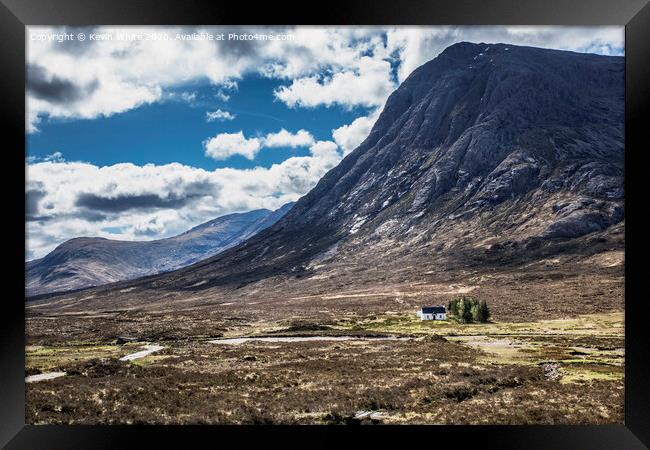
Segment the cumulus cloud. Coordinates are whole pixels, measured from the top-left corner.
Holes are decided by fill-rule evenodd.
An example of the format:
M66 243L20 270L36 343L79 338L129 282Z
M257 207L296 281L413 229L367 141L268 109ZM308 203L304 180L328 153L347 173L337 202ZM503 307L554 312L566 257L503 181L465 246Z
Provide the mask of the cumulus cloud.
M292 133L282 128L278 133L270 133L265 136L261 137L246 138L242 131L235 133L220 133L204 142L205 154L210 157L216 160L224 160L234 155L238 154L243 156L252 161L262 148L287 147L295 148L298 147L306 147L314 143L314 137L307 131L302 129L295 133Z
M147 237L154 238L164 233L165 229L165 224L158 217L154 217L143 223L139 223L133 227L133 234L137 237Z
M30 132L36 131L39 121L46 117L73 119L107 116L165 99L165 93L186 84L206 80L217 87L215 97L226 102L237 88L237 81L252 72L287 82L276 91L276 97L291 107L307 107L341 105L347 108L358 106L380 107L391 91L417 67L436 56L449 45L459 41L500 42L620 55L624 41L623 27L303 27L122 27L102 26L82 31L113 34L128 33L132 34L165 33L170 36L208 31L215 33L238 31L257 33L292 34L293 40L248 41L170 40L165 41L145 40L78 41L30 40L34 36L64 31L77 32L76 28L28 27L28 63L27 127Z
M74 49L66 42L30 40L28 48L28 65L38 65L37 69L33 72L34 88L28 78L28 127L33 131L43 117L87 119L116 114L149 103L164 100L164 92L196 80L205 79L218 86L223 84L228 88L229 78L241 76L243 67L249 66L250 62L221 56L214 42L169 40L170 41L120 40L115 39L111 41L76 43ZM92 31L99 33L120 33L143 34L159 31L174 33L183 31L181 27L171 27L163 29L128 27L98 27ZM62 29L44 27L29 27L28 36L52 34Z
M92 94L98 87L99 82L95 79L83 85L79 85L67 79L61 78L55 75L48 75L42 66L34 64L28 64L27 69L27 79L28 93L36 98L56 104L63 103L72 103Z
M220 108L215 111L210 111L206 112L206 122L219 121L227 121L235 119L235 115L234 115L227 111L222 111Z
M141 166L129 163L100 167L90 163L61 161L43 161L27 165L26 191L29 220L27 224L28 248L30 257L42 257L57 245L72 237L97 236L125 240L166 237L183 232L195 225L225 214L261 208L276 209L286 203L296 200L310 190L326 172L338 164L341 158L335 143L330 141L319 141L311 144L309 156L293 157L267 168L259 167L244 169L223 168L209 171L176 163L161 165L146 164ZM120 232L107 232L108 228Z
M293 148L309 146L314 143L314 138L309 132L303 129L300 130L294 134L282 128L278 133L268 133L264 139L264 146L269 148L278 147L289 147Z
M132 41L116 40L97 42L58 42L50 40L30 40L31 36L45 35L63 31L76 32L75 28L28 27L28 64L41 67L40 79L45 80L45 85L36 83L28 97L28 112L27 123L30 131L36 131L39 121L46 117L63 118L92 118L116 114L141 105L164 100L167 92L189 83L206 80L216 86L215 97L226 102L237 89L237 80L250 73L290 81L330 73L332 82L320 77L317 81L324 86L325 92L334 93L334 87L351 78L360 88L364 77L390 76L385 64L386 54L381 29L367 28L281 27L245 27L247 32L292 34L296 39L285 41L224 41L178 40L158 41L136 40ZM132 34L165 33L170 36L182 33L209 31L216 33L233 31L231 27L118 27L105 26L82 31L111 34L128 33ZM350 105L376 102L375 94L366 82L362 95L346 99L340 96L332 101L323 98L326 102ZM57 102L35 94L45 90L60 90L65 94L66 102ZM379 91L392 82L383 79Z
M391 67L389 61L377 60L368 57L361 57L356 70L339 72L329 76L310 76L293 80L292 85L279 87L274 93L277 98L289 106L315 107L320 105L331 106L337 104L345 107L362 106L382 106L388 96L396 87L391 78Z
M310 148L310 153L317 158L320 158L324 160L338 160L339 158L338 148L337 144L331 141L316 141Z
M262 141L257 138L253 138L247 139L244 135L242 131L235 133L222 133L204 142L205 152L206 155L216 160L224 160L234 155L241 155L252 161L262 147Z
M398 81L402 82L416 68L434 58L446 48L455 43L466 41L480 43L501 43L586 52L592 52L604 54L622 54L624 43L624 29L620 27L513 26L477 26L459 27L455 26L421 27L391 27L386 32L386 45L390 52L394 54L400 62L398 68Z
M41 157L31 155L26 158L27 163L33 163L43 161L60 161L58 162L64 161L64 159L62 153L58 151L56 151L51 154Z
M44 190L44 186L42 182L37 182L32 184L30 188L26 189L25 195L26 207L26 220L30 221L39 219L39 213L40 209L39 204L47 194L47 191Z
M370 132L380 113L380 109L375 109L370 115L360 117L356 119L348 125L344 125L336 129L332 130L332 135L335 142L342 150L345 156L357 147L366 139Z

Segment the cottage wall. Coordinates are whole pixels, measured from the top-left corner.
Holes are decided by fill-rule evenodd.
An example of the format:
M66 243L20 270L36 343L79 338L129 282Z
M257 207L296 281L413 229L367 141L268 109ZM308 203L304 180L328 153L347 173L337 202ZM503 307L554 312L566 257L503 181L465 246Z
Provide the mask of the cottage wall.
M446 320L446 312L444 313L425 313L421 310L417 311L416 315L422 319L420 320Z

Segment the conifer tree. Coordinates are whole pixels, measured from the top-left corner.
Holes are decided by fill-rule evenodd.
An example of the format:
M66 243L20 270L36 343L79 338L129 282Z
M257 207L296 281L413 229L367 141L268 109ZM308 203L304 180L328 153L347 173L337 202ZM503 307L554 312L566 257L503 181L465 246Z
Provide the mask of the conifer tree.
M471 310L472 321L477 322L481 322L481 308L479 304L474 302L473 301L470 312Z
M491 312L485 300L483 300L480 305L480 322L484 323L488 322L489 319L491 315Z
M467 297L463 297L461 302L462 308L462 312L459 311L461 320L464 323L471 323L472 321L472 301L471 299Z

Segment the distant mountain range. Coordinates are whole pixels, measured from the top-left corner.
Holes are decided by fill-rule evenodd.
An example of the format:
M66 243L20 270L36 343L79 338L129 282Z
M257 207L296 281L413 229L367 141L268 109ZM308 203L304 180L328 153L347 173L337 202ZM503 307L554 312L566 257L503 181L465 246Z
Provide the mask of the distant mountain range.
M94 291L93 304L111 301L144 304L157 292L205 298L226 288L231 294L250 284L257 295L282 283L283 291L322 292L375 283L403 283L426 278L426 274L480 267L482 271L509 266L522 268L557 255L575 254L579 257L624 247L624 58L501 44L457 43L414 71L389 98L367 139L332 170L279 221L239 245L182 269Z
M164 239L148 241L123 241L94 237L81 237L68 240L44 257L27 263L27 295L29 296L101 285L177 269L214 255L240 243L262 230L274 224L292 207L294 203L289 203L275 211L261 209L243 213L229 214L199 225L180 235Z

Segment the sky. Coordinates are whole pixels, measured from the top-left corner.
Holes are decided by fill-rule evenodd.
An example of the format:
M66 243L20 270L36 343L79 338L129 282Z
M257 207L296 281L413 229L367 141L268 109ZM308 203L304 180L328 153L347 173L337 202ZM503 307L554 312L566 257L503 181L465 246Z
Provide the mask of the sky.
M435 57L448 46L461 41L523 45L611 55L624 55L624 29L620 27L488 27L27 27L26 145L27 260L43 257L61 243L73 237L94 236L125 240L152 240L176 235L198 224L226 214L262 208L275 209L306 194L322 176L364 140L391 92L416 68Z

